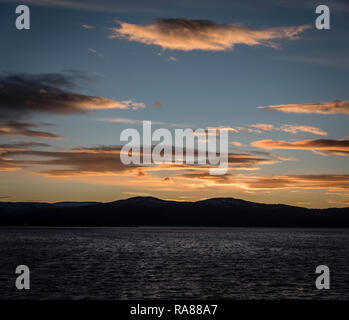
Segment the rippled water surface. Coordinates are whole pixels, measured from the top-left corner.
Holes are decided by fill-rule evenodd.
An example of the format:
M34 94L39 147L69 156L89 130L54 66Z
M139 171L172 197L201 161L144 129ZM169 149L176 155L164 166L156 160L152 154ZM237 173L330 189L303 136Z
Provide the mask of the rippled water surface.
M41 299L148 299L152 298L173 299L277 299L312 298L349 299L349 230L301 229L263 229L241 228L220 229L214 228L0 228L0 298ZM15 267L22 264L29 265L31 272L31 290L20 291L15 288ZM331 272L331 289L319 291L315 287L315 267L322 264L329 265Z

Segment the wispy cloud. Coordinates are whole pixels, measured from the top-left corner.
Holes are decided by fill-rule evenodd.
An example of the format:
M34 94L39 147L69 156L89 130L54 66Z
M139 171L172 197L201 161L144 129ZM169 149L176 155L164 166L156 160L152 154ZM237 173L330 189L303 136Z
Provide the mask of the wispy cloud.
M115 123L133 124L136 125L143 125L144 120L133 119L127 118L100 118L95 120L100 121ZM178 123L174 123L162 121L151 121L151 124L154 125L162 125L172 127L177 127L181 128L186 127L190 127L190 125L188 124Z
M319 135L324 136L328 135L328 133L321 129L316 127L311 126L297 125L292 125L288 124L280 127L280 130L286 132L293 133L291 134L296 134L300 132L304 132L311 133L315 135Z
M104 56L99 52L96 52L98 51L92 48L88 48L88 51L100 57Z
M202 181L204 183L209 182L211 185L231 187L237 187L248 190L263 189L267 190L270 189L315 189L340 190L349 190L349 175L326 174L292 175L255 176L241 174L235 175L227 174L223 176L212 176L204 172L198 172L194 173L182 174L181 176L188 179L193 179Z
M231 142L230 143L230 144L237 147L241 147L242 145L242 143L235 141Z
M278 27L266 29L255 29L239 24L221 24L213 21L203 20L179 19L158 19L147 25L138 25L119 21L119 28L112 28L112 33L108 38L119 38L142 43L149 45L155 45L159 46L163 49L187 51L195 50L216 51L223 51L232 50L236 44L241 44L250 46L261 45L275 48L279 45L274 41L282 39L293 40L298 39L301 33L310 28L308 25L283 27Z
M285 175L266 177L256 177L251 179L245 182L245 186L251 189L287 189L291 188L312 189L340 189L349 190L349 175L323 174L317 175Z
M108 176L120 175L136 175L142 178L146 173L167 172L174 174L178 172L207 171L212 167L209 163L205 164L199 164L195 160L193 164L177 164L174 159L175 150L173 149L169 158L163 163L157 164L153 162L151 166L135 165L125 165L120 161L121 146L104 146L75 148L67 151L46 151L30 150L29 146L19 145L4 145L1 152L2 168L18 168L25 167L29 170L30 166L41 166L46 169L37 173L55 177L93 176L110 175ZM228 153L228 171L243 171L258 170L260 165L270 165L275 163L276 161L267 157L246 153ZM190 151L183 149L183 157ZM198 157L198 151L194 149L194 157ZM137 155L144 156L141 150ZM32 147L43 146L44 145L32 145ZM19 155L20 159L14 160ZM143 174L139 174L140 169ZM25 155L25 159L21 158Z
M95 29L95 27L91 25L85 24L84 23L81 27L85 29L91 30Z
M23 122L17 121L11 120L13 121L8 121L4 123L0 123L0 136L16 136L31 137L40 138L59 139L63 139L63 136L58 135L51 133L43 131L35 130L32 129L41 125L39 124L38 124L30 122Z
M249 125L249 127L255 128L262 131L269 131L276 130L276 129L273 124L269 124L259 123L261 124L257 124Z
M265 131L281 131L294 134L301 132L311 133L315 135L320 135L324 136L328 135L328 133L321 129L316 127L304 125L292 124L286 124L282 125L279 127L277 127L272 124L259 123L257 124L253 124L246 127L238 127L239 131L246 131L252 133L261 133Z
M310 150L317 153L324 154L332 154L336 155L349 156L349 140L337 140L321 139L316 140L304 140L291 142L283 141L265 140L261 140L255 141L251 143L252 146L260 148L269 150L276 149L287 149L306 150Z
M286 113L322 114L349 114L349 101L345 101L335 100L337 101L318 103L314 103L292 104L285 104L279 105L261 106L257 108L268 110L285 112Z
M155 101L152 105L152 106L157 107L164 107L164 104L163 103L159 101Z
M11 154L14 154L20 152L24 152L30 150L35 147L48 147L49 145L45 143L32 141L23 141L25 142L20 142L9 144L0 144L0 171L11 171L20 169L20 166L11 158Z
M133 124L138 125L142 125L144 120L140 120L125 118L101 118L96 120L101 121L115 123ZM151 123L154 125L164 125L168 123L164 122L152 121Z

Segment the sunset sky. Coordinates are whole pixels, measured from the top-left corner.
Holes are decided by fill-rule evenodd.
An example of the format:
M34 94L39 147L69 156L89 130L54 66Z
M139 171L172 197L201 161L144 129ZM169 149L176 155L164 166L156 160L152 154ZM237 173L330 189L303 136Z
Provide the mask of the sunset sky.
M286 0L236 1L183 1L40 0L20 1L0 0L0 201L109 201L136 196L151 196L180 201L219 197L233 197L257 202L280 203L309 207L349 207L349 3L345 1L321 1L331 9L331 30L316 30L315 25L317 1ZM206 167L165 165L147 167L122 165L119 155L121 130L128 128L141 129L142 120L151 120L154 128L229 128L229 172L222 176L210 176ZM17 30L15 26L15 9L18 4L29 4L31 30Z

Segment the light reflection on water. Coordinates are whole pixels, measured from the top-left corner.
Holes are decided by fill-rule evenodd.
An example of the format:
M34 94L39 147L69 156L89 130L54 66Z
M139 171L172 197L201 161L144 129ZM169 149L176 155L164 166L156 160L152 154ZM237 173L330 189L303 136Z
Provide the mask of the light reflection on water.
M349 299L349 230L301 229L203 228L167 228L0 228L0 298L61 299L257 299L279 299L312 298ZM27 264L31 270L31 291L18 291L15 287L15 267L21 264ZM315 288L315 267L321 264L329 265L331 272L331 290L320 291Z

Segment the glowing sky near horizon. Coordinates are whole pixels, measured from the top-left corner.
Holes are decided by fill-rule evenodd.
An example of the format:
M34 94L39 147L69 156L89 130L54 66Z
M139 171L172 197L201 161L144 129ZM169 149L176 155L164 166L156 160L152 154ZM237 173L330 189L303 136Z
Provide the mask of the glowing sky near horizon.
M16 1L0 0L0 201L108 201L141 195L184 201L215 197L235 197L257 202L280 203L310 207L349 207L349 135L348 131L349 109L349 18L349 5L344 1L326 1L331 10L331 30L317 30L314 26L316 1L249 0L243 1L146 1L70 1L30 0L20 2L29 5L31 12L31 29L19 31L14 27ZM231 159L229 173L223 176L209 176L205 167L180 168L169 165L150 167L124 167L119 161L120 133L125 128L141 129L142 120L151 120L154 129L230 127L229 135Z

